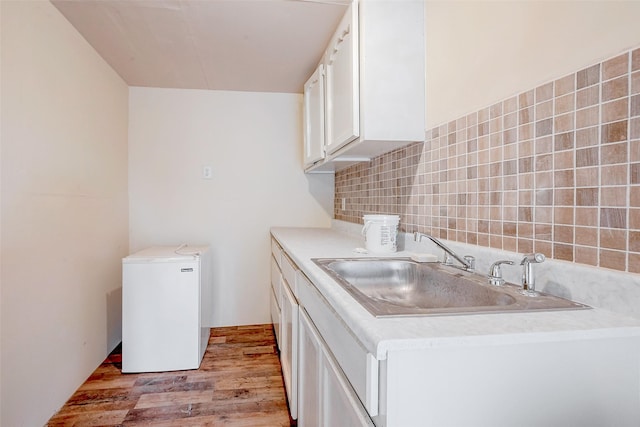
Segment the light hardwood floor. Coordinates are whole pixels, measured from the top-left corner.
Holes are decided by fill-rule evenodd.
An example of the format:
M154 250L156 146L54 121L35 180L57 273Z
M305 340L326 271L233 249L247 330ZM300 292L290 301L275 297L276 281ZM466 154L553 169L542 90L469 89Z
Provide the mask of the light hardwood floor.
M243 326L213 329L204 358L198 370L137 374L121 374L121 352L117 348L95 371L53 418L49 420L47 426L137 426L144 425L157 427L228 426L274 427L296 425L289 416L279 362L271 324L265 325Z

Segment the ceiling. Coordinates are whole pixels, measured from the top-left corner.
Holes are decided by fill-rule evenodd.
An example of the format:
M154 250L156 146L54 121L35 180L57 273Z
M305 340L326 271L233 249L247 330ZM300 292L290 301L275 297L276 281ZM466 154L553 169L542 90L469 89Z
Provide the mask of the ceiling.
M314 70L350 0L50 0L53 4L125 81L129 86L268 92L302 93L304 83Z

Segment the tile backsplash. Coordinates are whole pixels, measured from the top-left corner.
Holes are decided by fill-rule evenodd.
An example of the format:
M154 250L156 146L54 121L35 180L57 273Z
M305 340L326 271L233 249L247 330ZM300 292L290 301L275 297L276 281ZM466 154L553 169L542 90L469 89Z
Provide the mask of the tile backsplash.
M426 131L424 143L420 142L336 172L335 181L335 219L361 223L363 215L371 213L400 214L402 231L428 233L441 238L521 253L541 252L551 258L636 273L640 273L640 47ZM346 210L341 209L341 200L346 199Z

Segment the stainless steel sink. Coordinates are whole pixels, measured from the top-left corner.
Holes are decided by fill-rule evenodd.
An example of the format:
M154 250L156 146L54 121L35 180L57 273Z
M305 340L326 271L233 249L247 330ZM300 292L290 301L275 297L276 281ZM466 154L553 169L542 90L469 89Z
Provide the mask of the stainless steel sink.
M582 309L590 307L565 299L542 293L534 298L520 294L521 287L509 284L498 287L489 285L485 276L463 271L440 263L419 263L405 258L354 258L352 259L314 259L313 261L347 291L362 305L376 317L397 316L415 316L510 312L521 311Z

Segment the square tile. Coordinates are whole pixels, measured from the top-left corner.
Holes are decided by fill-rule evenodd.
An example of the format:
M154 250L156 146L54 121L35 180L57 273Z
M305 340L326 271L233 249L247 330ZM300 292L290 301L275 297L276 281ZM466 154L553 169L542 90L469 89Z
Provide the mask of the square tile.
M636 95L635 95L630 98L630 117L633 117L640 116L640 94Z
M628 256L628 271L632 273L640 273L640 254L636 253L629 253Z
M595 266L597 266L598 262L598 250L592 247L588 247L576 246L575 249L575 262Z
M535 93L535 99L536 103L540 103L552 99L554 94L554 82L550 82L536 88Z
M629 97L624 97L617 100L609 102L602 104L601 111L601 119L603 123L606 123L628 119L629 115Z
M576 86L576 74L571 74L566 76L555 81L555 96L560 97L574 91Z
M601 166L601 183L603 186L612 185L624 185L628 184L629 168L627 164L614 164L614 165Z
M569 112L573 112L575 108L575 93L572 92L568 94L555 99L554 110L555 114L557 115Z
M503 114L507 114L516 112L518 109L518 97L513 96L515 97L508 98L507 100L503 101Z
M556 170L554 173L554 187L559 188L564 188L569 187L573 188L575 185L575 174L573 169L568 169L566 170Z
M623 208L600 208L600 227L605 228L615 228L622 229L627 227L627 209Z
M575 243L581 245L597 247L598 243L598 229L594 227L575 227Z
M599 266L601 267L618 270L625 271L626 269L626 253L621 251L605 250L601 249L599 253Z
M615 207L627 207L627 186L618 186L616 187L602 187L600 193L601 195L600 206Z
M554 108L554 103L553 98L544 102L540 103L536 105L535 110L536 120L546 119L553 116Z
M568 243L574 243L574 227L568 226L557 225L553 227L553 239L555 242Z
M520 109L532 106L534 103L535 94L534 90L530 90L519 95L518 98L518 104Z
M605 165L622 163L626 163L628 160L627 154L629 145L625 140L623 142L604 145L601 146L600 150L601 164Z
M567 151L563 151L554 153L554 167L556 170L569 169L573 169L575 166L574 161L575 163L575 155L574 151L571 150Z
M554 206L558 207L559 206L568 206L573 207L575 204L575 189L571 188L567 189L555 189L554 194ZM573 223L573 211L571 214L571 220ZM640 190L639 192L639 198L640 196Z
M530 253L534 251L534 247L533 240L529 239L518 238L517 245L518 243L518 252L525 253Z
M602 88L602 100L605 102L623 97L629 96L629 80L627 76L623 76L603 83Z
M577 91L576 96L576 108L581 109L592 106L597 105L600 101L600 90L599 86L591 86Z
M599 83L600 79L600 64L596 64L585 69L578 71L576 75L576 85L577 89L583 88Z
M553 255L554 259L556 259L573 262L574 260L574 249L573 245L558 243L553 244Z
M599 202L599 190L596 186L591 188L576 188L576 206L598 206Z
M600 169L597 167L586 167L586 168L575 169L575 179L576 187L593 187L599 185L600 179Z
M628 72L629 66L629 53L625 53L615 57L606 61L602 65L602 79L606 80L617 77L624 74Z
M607 143L623 141L627 139L628 131L628 121L626 120L605 124L602 125L601 136L601 143L605 144Z
M594 106L576 111L576 123L575 125L576 129L580 129L599 125L600 113L600 108L598 104Z
M546 119L538 121L537 120L535 127L535 135L537 138L549 135L553 132L553 119Z
M577 130L575 134L575 143L576 147L585 147L597 145L599 144L599 136L600 136L598 127L594 127L586 128Z

